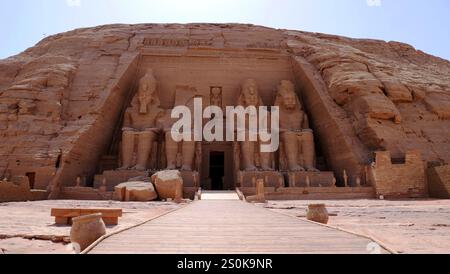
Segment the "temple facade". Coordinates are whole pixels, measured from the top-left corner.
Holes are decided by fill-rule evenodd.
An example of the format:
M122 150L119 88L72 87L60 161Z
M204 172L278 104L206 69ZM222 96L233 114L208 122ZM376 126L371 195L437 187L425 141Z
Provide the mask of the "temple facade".
M78 198L106 197L119 184L134 178L149 177L160 170L179 170L183 178L185 197L191 197L200 188L204 190L232 190L239 188L246 196L255 193L258 182L263 181L268 196L274 199L321 198L428 197L431 189L441 189L441 194L449 189L446 174L436 175L450 161L450 82L441 76L450 71L449 62L419 52L404 44L354 39L245 25L216 25L212 24L166 25L147 24L143 25L117 25L78 30L50 37L20 55L0 61L0 108L1 146L0 174L7 182L21 176L28 178L30 188L47 192L50 198ZM176 106L186 106L194 112L194 99L202 99L203 107L216 106L224 111L229 106L279 108L279 149L270 153L259 150L264 141L175 141L171 129L176 121L170 115Z

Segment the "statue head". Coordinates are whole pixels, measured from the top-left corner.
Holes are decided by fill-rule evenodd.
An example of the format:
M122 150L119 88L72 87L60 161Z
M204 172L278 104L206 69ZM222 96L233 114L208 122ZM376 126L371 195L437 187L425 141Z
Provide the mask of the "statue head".
M154 76L153 74L153 70L152 69L148 69L146 73L139 83L138 98L139 107L139 111L142 115L143 114L147 113L148 109L148 105L153 103L156 102L159 104L157 96L157 81Z
M292 82L287 80L283 80L278 87L277 97L276 99L275 106L278 106L287 110L291 110L292 111L294 110L299 111L303 110L302 104L301 103L295 91L295 87L293 83Z
M222 88L220 87L212 87L211 90L210 101L211 105L213 105L217 106L222 107Z
M211 91L212 96L217 97L221 96L222 92L222 89L219 87L213 87L212 86Z
M262 99L259 95L258 87L256 81L253 79L248 79L242 84L241 89L241 93L240 95L238 104L242 106L253 106L258 107L263 105Z

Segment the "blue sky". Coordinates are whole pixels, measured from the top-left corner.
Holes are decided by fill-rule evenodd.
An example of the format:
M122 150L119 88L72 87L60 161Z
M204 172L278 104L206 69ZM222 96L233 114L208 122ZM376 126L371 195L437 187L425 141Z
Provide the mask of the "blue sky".
M358 38L372 38L405 42L428 53L450 60L450 0L276 0L74 0L0 0L0 58L4 58L18 53L33 45L46 36L78 28L114 23L174 23L204 22L251 23L277 28L293 29L341 35Z

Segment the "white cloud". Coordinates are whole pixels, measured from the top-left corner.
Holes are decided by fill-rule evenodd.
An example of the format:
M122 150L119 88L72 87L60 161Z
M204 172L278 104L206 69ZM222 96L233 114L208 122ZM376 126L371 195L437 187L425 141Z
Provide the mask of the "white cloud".
M380 7L382 4L382 0L366 0L367 5L370 7Z
M68 7L80 7L82 3L81 4L81 0L66 0L66 3Z

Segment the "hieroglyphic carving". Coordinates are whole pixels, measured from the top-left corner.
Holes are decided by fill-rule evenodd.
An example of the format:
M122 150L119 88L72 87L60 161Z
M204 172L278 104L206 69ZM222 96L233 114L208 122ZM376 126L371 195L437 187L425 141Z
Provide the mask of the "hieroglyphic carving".
M144 46L151 47L186 47L211 46L213 45L212 41L204 39L171 39L151 38L144 38L143 43Z

